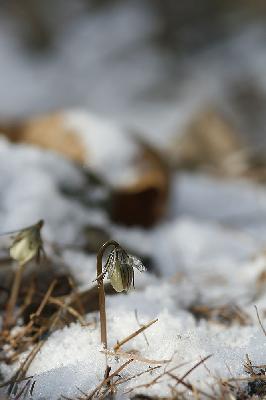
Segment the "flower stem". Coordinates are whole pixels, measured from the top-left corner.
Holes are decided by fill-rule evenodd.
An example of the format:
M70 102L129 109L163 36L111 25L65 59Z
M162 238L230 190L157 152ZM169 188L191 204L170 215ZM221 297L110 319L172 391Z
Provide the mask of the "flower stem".
M9 296L6 312L5 324L4 322L5 327L10 327L14 322L14 311L16 304L19 292L22 276L24 270L25 264L26 263L21 263L23 264L19 264L18 268L16 270L15 275L12 286L10 298Z
M99 299L100 322L101 332L101 342L106 350L107 348L107 331L106 318L105 299L105 295L103 279L102 262L103 256L106 249L110 246L118 247L119 245L116 241L112 240L108 240L110 241L105 242L100 248L97 255L97 276Z

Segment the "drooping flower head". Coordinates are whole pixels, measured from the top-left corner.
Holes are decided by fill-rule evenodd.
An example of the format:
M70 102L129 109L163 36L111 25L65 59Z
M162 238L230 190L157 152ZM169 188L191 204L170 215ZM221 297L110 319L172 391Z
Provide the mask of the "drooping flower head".
M132 285L134 288L134 268L138 269L141 272L145 271L146 269L140 259L127 253L122 247L118 246L110 253L107 259L106 263L104 267L104 271L107 272L109 281L113 287L117 292L128 291Z
M35 224L22 230L14 237L13 242L10 248L10 254L11 258L18 261L20 264L24 264L29 261L35 257L39 259L41 251L43 250L43 244L41 236L41 229L45 221L41 220Z

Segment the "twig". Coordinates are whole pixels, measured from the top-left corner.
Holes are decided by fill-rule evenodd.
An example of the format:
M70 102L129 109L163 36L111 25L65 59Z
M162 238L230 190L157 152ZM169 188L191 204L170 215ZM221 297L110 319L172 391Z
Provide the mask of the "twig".
M172 360L154 360L145 358L136 354L124 352L119 352L121 351L114 352L110 350L104 350L106 349L99 351L107 355L116 357L119 356L123 358L127 358L142 362L153 365L164 364L166 364L170 362Z
M192 385L189 383L184 382L182 378L179 378L173 374L169 372L167 374L172 378L176 380L176 381L184 386L195 394L195 390L199 393L213 400L217 400L217 398L201 390L196 388Z
M14 339L17 340L24 336L30 330L34 324L34 318L39 317L41 314L44 308L49 300L50 296L53 291L54 288L57 283L57 280L54 280L49 287L42 301L37 310L34 314L31 315L31 319L27 325L16 335L15 335Z
M42 340L36 344L26 358L22 364L19 369L15 374L13 378L1 385L0 386L1 387L3 387L9 384L11 384L9 391L11 393L16 382L23 380L33 360L45 342L45 340ZM57 314L53 317L49 327L48 330L49 331L52 329L57 322L60 314L60 309Z
M160 366L156 366L154 367L150 367L146 370L132 376L128 378L122 379L119 380L119 379L114 383L117 385L121 385L119 384L125 383L131 380L143 375L147 373L149 373L157 369L163 368Z
M136 331L131 334L121 341L120 342L118 341L116 345L114 347L114 351L117 352L122 345L126 343L139 334L145 330L159 320L157 319L155 319L144 325Z
M124 394L127 394L131 392L136 389L143 388L143 387L147 388L158 383L160 383L159 380L161 378L167 374L168 372L172 372L181 367L187 364L187 362L186 362L171 368L167 371L165 371L159 375L149 382L144 384L141 384L129 389L128 391L124 392Z
M248 374L255 375L253 368L254 367L256 366L253 366L249 357L247 353L246 356L246 362L244 364L245 373L246 371Z
M186 387L190 390L195 394L195 390L199 393L200 393L211 399L215 399L214 397L200 390L195 388L194 386L189 383L184 382L184 380L187 376L191 374L191 372L195 370L197 368L212 356L213 355L209 355L202 359L198 362L191 368L180 378L170 372L167 372L168 375L177 381L177 383L179 383Z
M21 382L29 380L33 378L33 376L29 376L27 377L23 377L25 378L18 379L15 381L14 381L11 379L1 384L0 383L0 388L2 388L8 385L13 382L16 383L21 383Z
M49 303L57 305L63 308L64 309L66 309L69 313L70 314L79 320L79 321L82 326L86 325L86 321L85 320L78 312L78 311L73 308L73 307L66 304L62 301L56 298L52 297L49 298Z
M51 284L48 289L43 299L36 312L37 313L34 313L32 317L39 317L47 303L57 283L57 282L56 278Z
M17 395L14 400L19 400L19 399L24 392L28 389L29 389L30 380L28 380L21 390ZM25 399L25 395L28 393L25 393L24 396Z
M28 369L34 358L43 345L45 341L41 341L35 345L29 354L24 361L19 369L11 380L5 384L3 385L5 386L10 383L11 385L9 389L9 393L11 394L14 386L17 381L17 380L21 380L21 378L24 378Z
M101 388L109 382L110 382L111 379L117 375L128 365L132 362L133 362L133 359L130 359L123 364L115 371L101 382L93 391L93 392L90 393L86 399L87 400L92 399L95 394L100 391Z
M181 380L185 379L189 374L199 366L209 359L209 358L213 356L211 355L210 355L206 356L206 357L202 359L186 372L181 378Z

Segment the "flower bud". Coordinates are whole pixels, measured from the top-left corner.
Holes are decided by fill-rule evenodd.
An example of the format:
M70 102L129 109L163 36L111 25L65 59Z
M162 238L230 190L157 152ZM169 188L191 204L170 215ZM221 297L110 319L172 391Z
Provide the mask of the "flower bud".
M20 264L24 264L31 260L32 258L36 257L38 258L42 249L41 229L45 221L41 220L38 223L22 230L16 235L10 248L10 255L13 259L18 261Z
M110 282L112 286L116 291L117 292L128 291L132 284L132 282L134 278L134 272L133 268L125 264L121 264L117 263L110 278Z
M134 286L134 268L137 268L140 272L145 271L145 268L142 263L137 257L127 254L126 251L119 246L114 249L110 254L108 258L104 269L108 272L108 277L112 286L117 292L128 291L132 285Z

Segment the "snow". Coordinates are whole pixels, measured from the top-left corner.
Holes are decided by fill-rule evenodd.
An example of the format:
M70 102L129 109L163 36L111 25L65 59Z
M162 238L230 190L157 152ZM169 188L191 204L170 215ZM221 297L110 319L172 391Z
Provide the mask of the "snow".
M164 370L179 366L175 372L179 377L203 357L212 355L206 362L206 366L199 366L189 377L189 381L202 390L210 392L217 379L244 376L243 364L247 353L254 364L265 364L264 351L266 341L257 319L253 304L257 303L263 319L263 311L266 307L266 297L262 289L258 290L258 278L266 269L265 243L260 234L266 227L257 217L264 213L266 190L261 186L245 181L226 181L195 174L181 174L173 178L173 189L169 216L164 222L152 229L126 228L111 224L102 212L91 212L71 197L67 197L60 189L61 184L77 190L84 185L84 178L80 170L59 156L27 146L10 144L1 139L0 144L1 191L0 209L3 232L29 225L40 218L45 218L45 240L73 244L86 223L97 222L108 227L114 238L130 248L153 258L159 275L155 276L147 265L147 273L136 272L135 290L107 298L108 349L112 348L116 343L139 328L135 313L137 309L139 323L146 323L157 317L157 322L145 331L148 345L142 333L123 346L122 351L137 351L138 357L155 361L172 360L167 364L119 385L118 398L127 398L134 393L162 396L169 395L169 376L162 377L156 385L133 389L150 381L160 375ZM98 314L87 314L88 326L82 327L78 322L52 333L36 356L27 373L35 382L32 399L58 399L60 395L77 396L81 390L89 393L101 382L105 368L105 356L101 351ZM196 320L190 308L200 304L219 307L228 304L240 305L250 318L245 327L234 322L229 327L218 321ZM61 256L82 290L89 289L95 276L95 254L89 255L78 249L65 249ZM149 366L148 362L136 360L119 374L125 378L144 372ZM108 149L101 136L95 138L95 155L102 148L102 152L95 162L95 168L100 168L99 158L108 159ZM128 358L108 356L108 362L113 371L125 362ZM10 377L19 364L11 366L2 365L1 370L6 378ZM86 125L86 116L78 113L74 120ZM131 151L124 153L119 163L127 162L132 155Z
M210 392L217 379L244 375L243 365L246 353L256 365L265 363L264 352L266 341L257 321L254 307L255 301L262 312L266 307L266 297L263 290L258 291L258 278L266 269L265 243L260 233L266 226L259 218L265 207L266 190L261 186L245 181L227 181L196 174L182 174L174 177L169 217L154 229L126 228L112 224L100 210L92 212L59 189L63 184L76 191L84 185L84 177L81 171L60 156L28 146L10 144L1 139L0 144L1 193L0 209L3 232L29 225L40 218L45 218L45 240L74 244L84 225L97 221L99 225L107 226L113 237L130 248L153 258L159 275L155 276L147 265L147 273L136 272L135 290L107 298L108 349L112 348L116 343L139 328L135 313L137 309L139 323L146 323L157 317L157 322L145 331L148 345L142 333L123 346L122 351L137 351L139 358L159 361L172 360L154 371L143 374L118 386L118 398L127 398L134 393L162 396L169 395L169 376L165 375L158 383L147 388L142 385L138 390L133 387L145 384L160 375L164 370L179 366L175 372L179 377L203 357L213 355L206 362L206 366L199 366L189 377L189 381L202 390ZM60 395L77 396L81 390L89 393L101 382L105 368L105 356L101 351L98 314L89 314L85 317L89 325L83 328L78 322L52 333L36 356L27 373L35 382L32 399L58 399ZM196 320L190 308L200 304L219 307L228 304L240 305L250 318L246 326L240 326L235 322L227 326L218 321ZM88 255L77 249L65 249L61 256L78 283L81 290L89 289L95 276L95 255ZM106 168L109 148L103 140L104 134L96 137L88 135L95 154L95 170ZM136 360L119 374L125 378L144 372L150 366L145 362ZM78 112L70 117L80 128L89 133L92 117ZM125 362L128 358L109 356L107 360L113 371ZM122 165L131 159L133 148L128 148L117 162ZM11 366L2 365L1 370L6 378L10 377L19 364ZM126 147L129 139L122 140L114 127L114 137ZM110 158L117 148L110 146ZM103 132L107 129L103 120Z
M172 195L170 205L170 215L181 214L203 219L219 221L230 226L247 223L249 218L253 224L259 221L266 208L266 202L265 191L263 186L240 179L236 180L229 180L216 178L200 174L186 174L179 175L174 178Z
M120 126L109 120L105 120L101 117L98 117L91 113L78 111L72 111L63 114L63 118L66 129L74 132L80 136L86 150L87 159L87 163L93 171L98 173L106 182L115 187L123 185L129 186L135 183L139 174L137 173L136 162L138 155L139 148L133 138L128 135L125 129L121 128Z
M89 222L94 222L100 224L105 221L105 216L100 213L95 212L90 214L87 209L78 203L73 208L73 202L63 195L61 187L71 187L74 191L86 185L83 175L77 168L66 160L55 155L32 147L23 145L15 146L7 143L4 139L0 139L0 167L1 173L0 180L1 202L0 212L1 224L1 232L7 232L28 226L43 218L46 222L44 229L46 237L51 241L66 243L72 242L77 235L81 226Z
M139 335L123 347L125 351L138 350L143 358L148 358L157 362L171 360L149 375L143 375L122 385L118 391L118 398L128 398L123 393L139 385L145 384L155 378L163 372L164 368L171 369L178 366L176 373L181 376L202 358L212 355L206 363L206 367L212 372L211 376L203 365L191 373L190 380L201 390L210 391L209 385L213 385L216 379L220 377L230 376L230 372L237 376L241 376L246 353L258 363L264 363L263 352L266 345L265 338L258 327L245 327L240 330L235 326L225 329L215 326L208 326L202 322L198 327L190 314L177 310L173 314L165 310L157 315L158 321L146 331L147 345L143 335ZM36 383L34 389L34 398L38 399L42 398L56 399L61 395L72 397L79 394L79 390L90 393L94 387L102 381L102 373L105 368L105 356L101 351L99 344L99 330L95 326L83 328L77 324L72 325L54 333L37 355L28 372L29 376L35 375ZM133 313L111 307L108 312L109 346L115 345L116 341L126 336L139 328ZM160 383L150 387L139 389L135 392L150 395L164 396L170 395L168 384L169 377L160 378ZM149 363L135 361L120 374L124 379L144 371L149 367ZM113 356L108 356L108 363L114 371L128 359L122 358L116 360ZM141 322L148 322L152 314L140 314Z
M258 279L266 270L265 238L266 224L262 217L265 212L266 189L262 186L243 180L229 180L216 179L200 174L176 174L173 178L169 216L153 229L127 228L112 224L103 211L90 209L73 197L67 195L60 189L67 186L72 191L77 191L87 184L81 170L60 156L28 146L12 144L1 138L0 143L0 215L2 232L27 226L41 218L45 220L44 238L46 246L52 254L49 244L54 241L74 246L84 226L95 223L103 227L126 248L149 257L155 263L157 274L147 265L147 272L135 274L135 291L106 297L108 336L108 350L112 348L117 342L138 329L140 325L157 318L156 322L145 331L148 344L143 334L138 335L123 346L122 351L134 352L136 359L119 373L123 379L137 374L141 375L118 386L118 398L127 399L134 393L162 396L170 395L169 383L175 384L166 374L154 385L147 387L141 386L156 378L166 370L178 367L174 372L179 378L202 358L212 355L207 361L192 372L187 379L198 388L211 393L213 387L217 389L217 379L245 376L243 365L247 353L254 364L264 364L266 340L257 320L254 304L258 306L261 317L265 321L266 298L263 282L260 286ZM72 398L80 394L80 390L89 393L101 382L105 368L105 354L101 351L98 314L90 313L86 316L87 326L82 326L77 322L52 333L47 339L30 366L28 373L35 382L32 399L57 399L62 395ZM96 171L108 168L108 162L116 151L116 144L120 142L125 150L122 158L117 159L117 169L127 163L135 150L122 135L117 127L110 130L115 138L110 147L100 134L93 138L93 131L106 132L106 122L96 117L72 111L71 121L88 135L92 144L92 162ZM91 287L96 274L95 254L86 254L81 248L68 248L62 250L61 257L77 281L81 291ZM230 305L239 306L247 315L247 322L241 326L236 320L226 324L219 320L197 319L191 309L198 305L216 307ZM108 354L108 362L113 372L126 361L127 357ZM7 380L18 367L19 362L13 365L1 365L1 372ZM150 365L146 358L161 367L145 374ZM159 362L171 360L164 365ZM27 357L25 352L20 361Z

